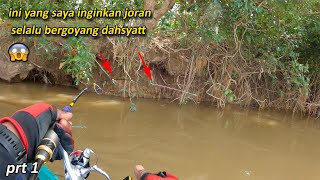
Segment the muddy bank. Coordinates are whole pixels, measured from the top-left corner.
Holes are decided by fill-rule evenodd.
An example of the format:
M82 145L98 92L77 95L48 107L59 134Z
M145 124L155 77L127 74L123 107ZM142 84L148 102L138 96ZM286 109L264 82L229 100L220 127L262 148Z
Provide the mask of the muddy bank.
M13 36L6 37L0 36L1 47L0 58L0 79L9 82L20 82L26 80L37 82L52 84L71 86L72 84L72 80L69 75L66 75L63 70L64 69L59 69L59 62L61 59L61 55L57 54L46 53L45 50L40 56L36 51L36 44L34 44L30 41L23 37ZM25 43L29 48L30 52L28 57L28 61L24 63L19 61L11 62L8 52L8 49L12 44L20 42ZM53 55L56 59L51 61L46 58ZM59 46L59 43L54 45Z
M112 44L108 43L103 43L104 39L97 42L91 41L87 44L94 43L95 48L93 50L96 57L95 62L95 66L92 71L92 76L90 79L91 82L100 82L106 80L103 84L104 89L107 94L129 98L139 97L148 98L173 98L179 96L182 90L175 86L176 77L182 74L187 63L177 57L173 56L170 61L155 52L149 52L144 54L148 63L151 68L153 80L153 86L149 81L143 70L143 66L139 63L139 59L135 57L129 60L131 62L120 65L118 61L113 59L114 54L121 55L118 54L124 53L119 48L113 49ZM57 85L70 86L81 89L83 88L83 84L81 83L77 86L74 84L74 80L69 73L66 72L61 61L63 57L61 54L64 54L62 48L61 39L52 38L52 43L59 48L59 52L55 54L41 54L35 53L35 45L22 38L21 41L17 41L17 39L7 39L0 36L0 41L5 42L2 46L1 50L0 67L0 79L10 83L16 83L26 81ZM15 42L23 42L28 45L31 53L30 54L27 62L11 62L6 47L8 47ZM111 83L110 77L102 67L102 61L98 54L101 52L112 52L110 53L103 53L106 58L110 60L113 71L112 78L118 79L116 84ZM124 65L130 65L131 63L137 66L134 72L130 69L124 69ZM46 59L44 56L53 56L56 58L52 60ZM83 79L83 83L87 83L87 81Z
M249 61L242 59L240 55L227 51L227 47L222 47L215 44L202 44L182 45L169 37L143 38L119 39L119 37L85 38L86 45L92 49L86 50L95 56L91 59L86 60L93 64L90 81L95 82L107 81L101 84L107 94L131 99L140 97L145 98L167 98L182 104L206 102L223 109L227 104L235 104L245 107L282 109L295 112L302 112L307 114L316 115L320 105L320 97L318 75L311 76L310 82L310 89L308 94L296 89L287 87L294 86L285 79L281 71L279 72L275 83L266 70L266 64L261 61L253 60ZM74 46L68 51L66 50L67 42L65 38L53 36L46 37L45 41L40 37L28 37L6 36L1 35L0 39L2 43L0 53L0 79L10 82L30 81L56 85L71 86L82 89L87 80L83 79L76 87L74 81L78 78L69 73L73 66L66 67L62 60L68 57L74 57L84 61L82 52ZM31 52L27 62L10 62L7 49L12 43L22 42L28 45ZM100 51L109 60L113 69L112 78L119 79L115 85L111 82L107 72L101 67L102 61L99 55ZM137 54L138 50L142 52L147 63L151 68L153 79L151 83L144 73L143 66Z

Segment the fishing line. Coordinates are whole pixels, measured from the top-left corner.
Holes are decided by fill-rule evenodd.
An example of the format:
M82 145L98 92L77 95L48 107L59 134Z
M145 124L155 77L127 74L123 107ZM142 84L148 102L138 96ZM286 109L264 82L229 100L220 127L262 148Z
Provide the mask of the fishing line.
M97 84L104 83L108 81L110 81L115 85L119 84L116 82L118 81L127 80L129 79L121 78L114 79L110 77L110 79L107 79L99 81L94 83L90 83L90 79L88 78L86 78L88 83L86 83L80 82L86 86L72 101L69 105L72 108L79 98L86 92L90 91L90 90L92 87L94 91L97 95L101 95L104 94L104 90ZM81 125L74 125L73 128L79 128L83 129L88 127Z

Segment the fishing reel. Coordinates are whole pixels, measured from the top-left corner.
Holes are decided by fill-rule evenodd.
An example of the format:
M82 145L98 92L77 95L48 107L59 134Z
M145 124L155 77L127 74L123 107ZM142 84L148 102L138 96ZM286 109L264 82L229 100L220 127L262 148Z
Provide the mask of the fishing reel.
M42 165L51 159L54 151L57 150L62 154L64 163L65 175L65 180L82 180L86 179L89 175L91 171L95 171L106 177L106 179L110 180L110 176L106 172L102 170L96 165L90 167L90 155L95 153L91 149L87 148L82 151L74 151L69 155L60 144L60 140L56 133L55 133L53 129L55 125L55 122L49 129L37 149L35 160L38 164L37 170L39 171ZM73 100L69 105L64 107L61 111L67 112L71 112L74 105L81 96L91 88L93 88L96 94L101 95L103 92L102 88L96 83L93 83L81 91ZM28 180L36 180L38 175L37 173L29 175ZM116 81L113 79L111 79L114 85Z
M95 154L91 149L87 148L82 151L80 150L72 152L67 158L66 156L64 160L65 166L65 178L68 180L82 180L86 179L89 175L91 171L95 171L104 176L107 180L111 180L110 176L96 165L90 166L90 155Z

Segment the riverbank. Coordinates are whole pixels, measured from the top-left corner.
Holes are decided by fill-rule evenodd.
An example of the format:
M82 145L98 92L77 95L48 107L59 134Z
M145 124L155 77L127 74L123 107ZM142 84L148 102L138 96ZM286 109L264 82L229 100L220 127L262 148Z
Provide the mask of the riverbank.
M288 80L288 75L294 79L301 71L290 73L277 68L270 74L270 62L264 60L260 57L250 60L244 59L241 53L228 50L231 46L222 46L221 44L200 42L196 44L182 45L183 42L168 36L158 35L135 38L123 38L102 36L98 38L64 38L56 36L34 36L26 37L5 35L13 25L2 21L1 26L3 30L0 36L1 47L0 58L0 78L8 82L16 82L29 81L67 86L82 89L86 80L85 75L89 76L91 82L107 81L101 84L106 94L130 99L139 98L166 98L176 102L180 105L205 103L223 108L228 104L234 104L243 107L265 109L269 108L280 109L293 112L300 112L311 115L316 116L320 105L319 73L302 74L300 78L294 81ZM31 53L26 63L9 61L7 47L16 42L22 42L28 45ZM116 85L111 82L109 73L103 68L100 53L109 60L113 69L112 78L119 79ZM151 83L144 73L143 67L137 53L138 51L142 52L146 62L150 66L153 79ZM308 84L299 85L305 78L309 79ZM304 66L298 63L293 65L303 70Z

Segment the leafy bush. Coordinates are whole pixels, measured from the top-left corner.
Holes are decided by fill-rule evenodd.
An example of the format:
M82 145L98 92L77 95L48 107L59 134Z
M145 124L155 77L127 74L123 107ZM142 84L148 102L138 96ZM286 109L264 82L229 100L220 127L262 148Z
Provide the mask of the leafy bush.
M248 73L248 66L253 65L256 71L262 71L272 86L268 89L282 98L289 94L292 100L300 95L309 95L312 84L312 77L319 77L320 72L319 68L320 46L320 15L319 10L320 4L319 0L292 0L288 1L274 0L223 0L201 1L186 1L176 0L175 5L160 20L156 29L147 35L151 37L168 37L172 42L172 47L183 49L187 47L195 47L185 52L194 55L200 54L209 57L219 54L224 58L221 66L226 70L227 66L239 68L235 70L230 70L230 78L235 81L241 79L241 72ZM89 9L105 7L109 9L142 9L145 1L139 0L128 1L124 0L106 1L100 0L96 1L90 0L79 3L75 0L58 2L50 0L39 1L31 0L22 2L10 0L0 4L2 18L7 18L8 8L51 9L74 9L78 8ZM66 38L65 53L64 59L66 71L79 81L90 76L93 63L94 55L85 43L86 37L80 38ZM226 78L222 77L226 71L218 71L222 75L213 80L212 72L203 73L202 82L208 81L207 86L214 87L213 81L218 81L222 88L216 90L219 97L211 96L220 101L226 97L231 102L238 101L242 97L236 87L224 82ZM104 18L91 21L77 21L77 23L90 23L98 26L113 25L141 25L143 21L136 19L125 20ZM47 48L51 45L47 38L39 38L40 49L54 53L55 49ZM114 43L120 46L129 42L125 37L115 37ZM134 49L137 39L133 39L127 47ZM158 0L156 6L160 6L164 1ZM75 22L71 20L65 22L70 25ZM117 61L120 67L122 61ZM141 43L141 47L147 46ZM251 86L255 86L246 81ZM257 82L252 82L257 86Z
M73 78L75 78L75 83L77 86L80 81L91 77L92 72L92 68L94 64L95 55L92 52L92 47L88 47L83 38L79 37L78 38L72 37L67 40L64 45L63 50L65 50L66 51L65 56L66 57L61 60L65 63L64 65L66 72L72 75Z
M202 41L214 42L220 44L227 44L231 53L239 50L241 57L250 60L254 60L263 62L271 78L276 82L276 72L281 71L286 80L294 86L296 90L303 88L304 94L309 87L309 64L319 60L320 50L320 23L319 12L316 12L320 5L319 1L315 0L311 0L301 1L297 0L287 1L279 1L269 0L265 1L247 0L214 0L210 2L202 1L191 3L179 1L177 3L175 11L171 10L160 22L160 26L161 32L171 33L178 37L182 38L190 44Z

